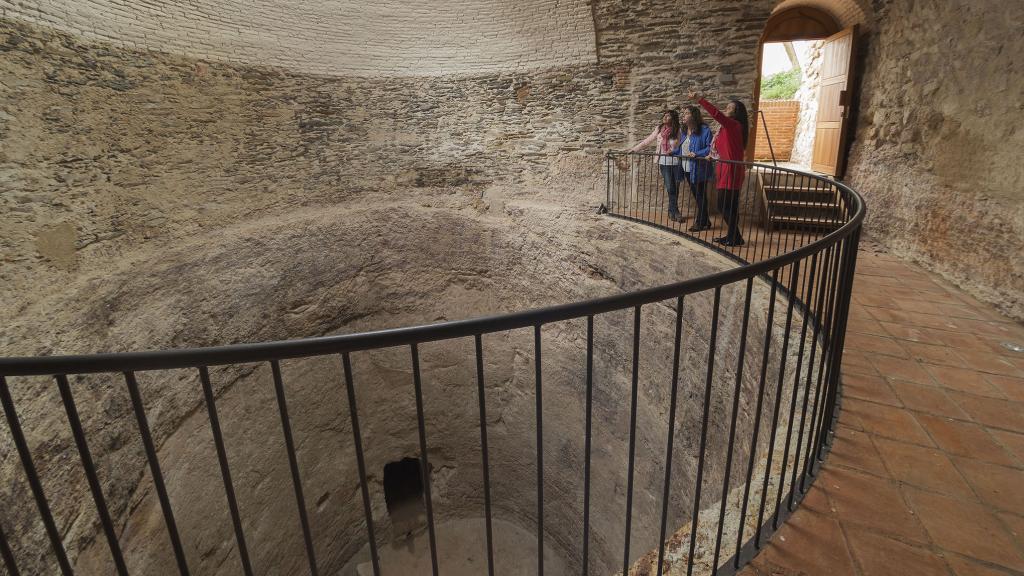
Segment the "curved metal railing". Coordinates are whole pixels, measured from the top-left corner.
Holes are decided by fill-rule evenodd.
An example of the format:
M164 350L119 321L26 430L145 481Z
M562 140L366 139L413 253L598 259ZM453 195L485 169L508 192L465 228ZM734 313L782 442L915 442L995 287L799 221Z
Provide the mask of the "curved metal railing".
M380 573L379 542L363 454L351 361L353 353L384 348L409 347L416 399L422 478L433 571L438 571L418 345L429 342L469 338L474 340L489 573L494 571L490 478L494 472L489 462L482 335L525 328L533 330L536 416L536 527L539 550L544 550L544 488L541 326L585 318L587 355L585 370L586 410L583 523L579 565L583 574L589 571L593 390L594 318L614 311L634 312L629 443L623 572L644 561L630 541L633 490L641 313L649 304L668 303L675 312L675 337L659 541L655 571L661 575L667 562L666 541L672 533L681 534L687 575L700 570L729 575L747 562L802 499L828 449L839 396L839 368L864 207L860 196L842 183L794 170L753 164L693 160L710 172L732 170L745 180L741 189L726 194L686 177L672 211L663 173L680 174L662 168L662 156L611 152L607 157L607 193L604 209L612 216L658 227L686 237L733 260L738 265L713 274L653 288L503 315L355 334L192 349L72 356L0 358L0 399L20 468L34 501L7 502L0 511L0 554L9 573L18 574L18 566L51 566L71 575L73 562L62 536L64 523L55 518L11 391L23 376L50 376L57 387L116 572L128 574L125 556L74 400L74 375L112 372L124 379L179 573L189 574L189 562L164 481L165 477L136 378L137 371L198 370L234 532L237 555L244 573L260 573L250 557L208 371L210 366L270 363L309 569L315 575L318 567L294 444L279 362L293 358L340 355L359 477L367 544L374 575ZM713 298L698 461L689 526L668 525L675 423L684 299L704 292ZM731 415L712 413L711 394L722 289L734 286L746 288ZM719 503L717 528L701 522L709 421L728 422L730 431ZM754 285L770 290L761 359L747 357L747 333ZM33 548L17 536L8 511L33 506L45 531L50 549ZM729 227L723 214L735 211L743 245L722 245L713 240ZM755 407L750 439L737 438L738 406ZM715 536L713 558L701 558L695 544L702 531ZM746 360L762 367L749 392L743 383L742 368ZM734 482L733 454L748 455L748 461L735 463L745 481ZM726 517L739 517L735 537L725 535ZM728 507L729 495L743 490L742 506ZM539 552L537 572L544 573L544 554ZM686 226L707 216L709 226ZM784 299L785 309L776 311L776 298ZM766 373L777 364L778 376ZM782 338L780 351L770 350Z

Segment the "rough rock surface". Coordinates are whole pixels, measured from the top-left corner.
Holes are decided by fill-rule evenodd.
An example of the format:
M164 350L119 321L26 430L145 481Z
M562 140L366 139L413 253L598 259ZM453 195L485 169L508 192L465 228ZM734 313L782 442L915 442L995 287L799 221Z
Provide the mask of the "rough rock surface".
M111 47L5 19L0 27L0 130L7 145L0 154L2 285L0 352L6 355L191 346L329 334L502 312L636 288L718 270L727 263L652 231L592 216L605 186L599 153L644 135L662 107L679 104L686 86L700 87L716 97L750 97L757 39L773 3L720 0L673 20L676 3L594 3L597 63L456 78L330 78ZM1012 156L1020 135L999 111L1020 102L1019 64L1012 60L1020 15L985 24L1004 35L968 36L987 17L982 6L912 7L890 3L924 23L919 30L893 18L872 38L850 178L877 205L869 230L954 277L1020 316L1020 167ZM268 369L260 365L212 371L237 481L251 500L241 501L256 560L268 573L295 570L303 561ZM348 420L336 358L286 362L284 368L317 546L326 567L340 568L362 543ZM234 571L235 554L196 376L184 371L142 375L143 393L188 540L188 556L202 574ZM75 379L75 389L106 493L135 565L145 572L167 564L170 556L122 383L115 376ZM515 472L495 485L498 512L508 521L531 525L533 414L532 334L528 330L485 338L496 464ZM84 571L107 572L109 560L52 382L19 378L15 391L26 427L67 546ZM480 505L477 454L457 447L478 434L474 420L441 417L453 406L475 406L470 343L455 342L422 350L438 515L463 518L462 506ZM620 562L624 479L621 473L628 417L631 316L625 313L598 321L600 341L599 434L595 456L610 475L594 479L606 510L595 516L594 567L607 571ZM379 475L384 463L417 453L407 350L354 356L367 438L375 438L368 460L382 537L389 537ZM654 305L646 313L641 392L634 550L638 556L654 545L665 417L671 309ZM576 471L582 450L581 421L557 417L580 412L581 325L545 327L545 378L552 388L545 461ZM691 300L679 436L691 458L679 458L680 495L692 484L692 456L709 312L708 295ZM579 476L563 476L549 486L551 542L562 554L578 545ZM711 451L720 450L731 383L723 369L715 381ZM47 549L41 528L28 510L4 531L19 534L18 551ZM723 366L736 350L738 293L730 289L722 331ZM936 39L960 45L993 42L993 60L950 59ZM951 36L931 12L961 10L967 24ZM3 501L30 502L25 483L4 483ZM962 97L953 89L980 79L994 84L991 91ZM5 478L17 469L6 435L0 440ZM46 573L53 559L40 553L29 565ZM754 310L762 315L768 296L759 283ZM671 507L685 518L690 504L682 499ZM956 72L947 80L936 79L939 68ZM912 50L922 35L928 50Z
M1024 65L1018 55L1024 52L1024 4L1017 2L922 2L891 0L879 22L879 34L871 39L865 62L856 139L852 148L847 180L865 196L869 207L867 230L897 254L912 259L950 278L953 282L1012 317L1024 320L1024 165L1020 160L1024 137L1018 121L1024 111Z
M817 102L820 85L821 53L822 42L817 41L804 44L799 57L801 62L802 76L801 85L793 99L800 103L800 112L794 136L794 144L790 161L803 166L809 167L812 159L816 120L818 111Z
M91 276L29 307L7 333L16 343L38 341L57 351L140 349L265 340L413 324L565 302L713 272L730 264L678 239L635 225L607 220L540 199L494 202L434 191L416 201L369 207L361 199L207 232L181 247L145 250L121 262L117 270ZM304 561L268 366L259 364L211 371L254 562L269 573L297 571ZM327 569L338 569L364 542L350 432L337 356L281 363L320 562ZM139 375L187 554L197 573L232 573L237 562L196 374L192 371L162 371ZM116 374L73 379L76 398L131 567L146 574L169 561L169 549L123 386ZM441 519L480 515L480 472L471 341L461 340L421 346L436 512ZM527 329L484 337L495 505L498 516L528 526L533 523L533 333ZM554 547L572 559L581 513L583 325L578 320L544 327L548 532ZM595 457L593 528L594 569L608 570L618 549L628 423L630 347L630 312L601 315L595 321ZM71 554L85 572L108 572L109 560L53 387L44 379L18 379L11 383ZM379 475L385 463L418 454L409 351L403 347L352 356L378 532L385 539L389 532ZM654 304L643 313L634 536L638 555L654 546L671 361L672 309ZM682 370L674 524L686 517L695 455L710 325L710 293L687 299ZM738 344L742 285L724 290L708 451L720 454L725 438ZM749 421L768 289L758 284L744 380L744 422ZM46 548L31 506L16 514L19 553ZM12 458L5 463L9 501L30 502L26 486ZM709 461L705 497L714 500L722 464ZM41 326L37 320L50 316L62 321ZM46 565L45 553L28 565Z

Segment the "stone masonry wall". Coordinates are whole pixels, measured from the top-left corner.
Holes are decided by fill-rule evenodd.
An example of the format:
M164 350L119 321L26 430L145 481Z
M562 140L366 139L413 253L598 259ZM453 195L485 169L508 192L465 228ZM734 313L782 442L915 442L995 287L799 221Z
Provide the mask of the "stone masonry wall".
M802 64L802 82L794 98L801 105L794 136L794 145L791 157L791 161L806 167L810 166L813 154L813 146L818 108L817 101L819 96L822 47L822 41L806 43L800 57Z
M621 254L614 234L597 243L604 220L573 243L567 229L604 198L603 150L621 148L648 131L663 106L681 104L687 86L702 89L715 99L750 96L756 69L751 57L771 3L741 4L723 0L710 6L719 12L686 14L667 1L638 10L629 2L595 5L600 62L494 74L368 78L311 76L284 69L199 60L165 53L121 48L9 19L0 24L0 74L5 80L0 121L4 141L20 143L0 151L0 249L3 259L0 349L4 355L179 347L295 337L439 320L436 301L417 308L400 297L379 316L349 307L352 299L377 306L386 285L445 290L452 304L444 319L537 306L538 297L487 295L480 277L489 269L515 271L499 254L485 266L463 266L454 258L437 258L453 268L443 281L390 273L366 238L402 234L414 245L473 253L474 241L443 245L418 233L425 225L465 227L458 219L443 219L454 203L477 220L481 211L519 220L574 247L621 258L622 289L634 289L698 271L686 257L673 270ZM92 509L79 470L71 465L67 428L53 408L52 385L35 380L17 391L23 417L40 426L32 439L51 492L70 494L58 516L80 520L68 529L67 543L84 566L101 566L105 554L94 517L76 513ZM92 380L80 388L94 451L105 478L117 475L109 499L140 506L131 534L162 534L137 444L127 448L121 439L134 436L117 384ZM189 416L202 408L192 377L171 375L144 391L158 446L168 445L167 459L195 433L208 441L205 427L182 428ZM212 572L232 569L228 539L200 538L190 550ZM521 280L553 275L530 256L549 243L537 241L512 252L524 256ZM353 227L352 207L373 208L394 222L385 230ZM173 284L183 278L167 265L215 269L207 290L194 281L178 291ZM285 568L299 564L302 548L265 549L267 565ZM569 288L608 272L570 266L565 277ZM142 297L143 302L169 301L172 307L124 309L123 301ZM618 550L618 535L594 539L595 554ZM352 497L348 492L320 501L325 516ZM36 524L27 536L34 550L45 550L45 538ZM335 298L319 294L326 278L340 278ZM214 292L234 295L230 311L209 298ZM654 545L642 532L638 522L637 556ZM576 538L556 535L556 544L575 545ZM276 310L239 302L276 302ZM508 222L517 234L527 234L525 225ZM167 559L139 556L154 567ZM655 277L637 271L653 264ZM455 306L472 296L475 307ZM245 376L227 375L228 387ZM662 418L664 401L651 405ZM620 496L614 477L606 487ZM28 499L22 483L17 501Z
M7 19L0 22L0 74L5 92L0 100L0 136L14 145L0 149L0 281L6 298L0 308L0 354L93 352L96 340L63 338L61 309L81 313L74 298L97 294L77 322L104 337L104 350L131 350L149 344L150 322L160 323L162 347L223 343L228 331L214 309L158 284L175 312L167 317L120 319L119 330L105 296L140 295L164 249L195 250L190 261L206 262L201 244L231 245L240 229L254 238L246 242L245 278L264 278L269 288L219 275L218 290L244 292L252 302L266 301L295 279L290 271L261 265L261 254L292 244L277 238L349 227L346 206L368 206L396 216L390 232L401 235L409 207L445 206L446 199L457 198L461 210L496 210L521 218L545 205L554 227L560 210L572 218L603 200L602 150L623 147L649 132L662 107L680 105L687 88L699 88L715 99L750 98L756 73L756 42L774 2L596 2L592 7L596 58L562 59L557 67L519 67L492 59L469 75L364 78L311 76L264 61L260 66L162 53L92 41ZM894 0L887 20L871 43L848 179L866 194L871 211L868 232L947 274L989 300L1004 300L1008 312L1020 315L1021 167L1014 160L1021 134L1007 118L1020 113L1020 14L985 2L973 6L920 5ZM300 298L279 304L284 323L258 319L253 337L291 338L329 331L366 316ZM157 432L158 444L173 437L180 421L199 407L195 396L149 400L168 424ZM337 294L371 297L377 293L357 275L338 282ZM73 530L78 549L102 550L102 542L88 539L95 519L85 518ZM473 279L486 267L452 271L460 290L473 293ZM425 310L399 309L399 324L436 320ZM502 303L519 308L529 301L478 301L480 314ZM51 431L35 447L71 447ZM112 274L128 284L136 274L146 281L123 289L107 280ZM123 448L114 441L96 450L96 458ZM295 261L325 246L303 243ZM293 213L320 213L315 227ZM944 23L951 17L965 24L953 35ZM211 564L228 557L221 547L206 557ZM461 226L424 210L423 219ZM634 263L623 262L620 277L632 277ZM311 258L310 270L338 264ZM5 18L16 17L10 2L1 4ZM337 244L360 246L359 233ZM274 236L261 238L260 227L270 223ZM364 269L379 272L380 263L369 258ZM961 96L960 86L981 86Z
M9 20L0 31L0 69L8 80L0 121L5 139L21 145L5 148L0 166L3 259L0 281L10 288L4 318L38 298L38 285L58 287L85 270L101 271L123 254L149 242L177 242L207 228L290 210L301 205L330 203L370 190L413 194L420 187L455 186L481 191L500 182L524 182L537 175L556 174L579 159L600 175L603 150L620 149L646 135L664 107L681 105L687 87L699 88L718 100L736 96L749 99L757 69L752 57L770 5L722 1L692 15L660 5L637 11L631 3L600 3L596 8L601 64L492 75L372 79L312 77L278 69L217 64L148 51L122 51L105 44L84 44L69 36ZM596 205L604 196L603 178L588 190L587 202ZM34 351L23 342L20 352Z
M889 3L866 55L857 129L846 179L865 196L868 207L867 231L896 252L941 273L976 296L995 305L1013 318L1024 319L1024 164L1020 160L1024 139L1019 120L1024 112L1024 67L1019 56L1024 52L1024 3L992 0L960 2L894 0Z

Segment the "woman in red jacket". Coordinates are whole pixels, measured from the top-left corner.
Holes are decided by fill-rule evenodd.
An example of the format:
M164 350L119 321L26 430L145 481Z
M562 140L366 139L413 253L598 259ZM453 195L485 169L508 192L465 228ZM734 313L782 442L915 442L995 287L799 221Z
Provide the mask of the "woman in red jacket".
M734 99L729 101L724 113L692 90L689 94L690 99L698 102L721 126L714 143L714 148L721 160L740 162L744 161L745 151L749 135L749 125L747 111L742 102ZM739 212L740 190L744 182L745 169L743 165L724 162L718 162L716 168L717 172L716 185L718 192L718 207L726 219L728 230L727 235L713 239L715 242L728 246L739 246L745 244L739 226Z

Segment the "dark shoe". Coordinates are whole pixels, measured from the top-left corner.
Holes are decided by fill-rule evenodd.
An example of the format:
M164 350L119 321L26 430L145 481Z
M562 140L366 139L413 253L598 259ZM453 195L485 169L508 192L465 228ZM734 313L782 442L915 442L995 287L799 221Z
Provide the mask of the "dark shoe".
M668 218L672 221L677 222L685 222L685 218L683 218L680 214L676 213L674 214L670 213Z
M723 237L719 237L713 238L713 242L717 243L724 244L729 240L726 236L721 236Z
M725 246L731 247L742 246L746 243L744 241L741 237L741 239L735 240L726 239L721 243Z
M706 224L704 225L694 225L688 228L688 232L699 232L711 229L712 225Z

